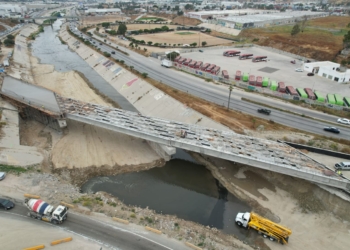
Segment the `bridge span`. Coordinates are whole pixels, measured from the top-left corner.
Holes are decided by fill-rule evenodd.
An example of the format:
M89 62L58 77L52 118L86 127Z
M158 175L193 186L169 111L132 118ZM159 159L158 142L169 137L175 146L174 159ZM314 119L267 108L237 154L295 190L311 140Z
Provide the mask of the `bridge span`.
M350 191L350 181L329 169L324 165L316 161L297 150L285 144L279 142L242 135L229 131L218 130L180 122L145 116L142 114L85 102L63 97L49 90L25 83L13 78L5 77L1 91L1 95L23 105L29 105L55 118L61 127L66 126L65 119L73 120L136 137L170 147L179 148L243 164L288 175L317 183Z

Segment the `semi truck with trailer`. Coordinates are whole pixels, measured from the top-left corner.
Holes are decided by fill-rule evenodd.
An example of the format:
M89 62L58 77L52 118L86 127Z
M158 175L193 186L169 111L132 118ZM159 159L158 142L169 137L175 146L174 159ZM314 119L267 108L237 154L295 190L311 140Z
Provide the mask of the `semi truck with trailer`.
M68 216L68 207L60 205L55 208L44 201L43 201L39 199L25 199L25 206L29 209L28 216L37 219L49 222L55 224L60 224L64 222L67 218Z
M241 80L241 71L237 70L235 76L235 80Z
M246 212L244 213L238 213L235 220L238 226L244 227L249 229L250 228L257 230L259 234L261 234L264 238L268 238L272 241L276 241L282 244L287 244L289 239L289 237L292 233L292 231L288 228L271 221L258 215L258 214L251 212L252 213Z

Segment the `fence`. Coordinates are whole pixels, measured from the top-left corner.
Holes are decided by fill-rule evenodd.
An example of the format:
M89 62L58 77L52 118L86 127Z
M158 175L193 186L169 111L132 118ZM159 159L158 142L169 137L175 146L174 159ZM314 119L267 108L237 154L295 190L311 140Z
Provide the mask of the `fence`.
M212 73L202 71L198 69L191 68L187 66L179 64L175 62L174 67L180 70L203 77L204 78L220 82L229 85L234 85L241 88L273 96L283 99L289 100L302 101L308 104L313 105L323 106L329 108L350 112L350 108L341 106L333 105L326 103L318 102L318 101L305 98L302 98L298 96L294 96L276 91L274 91L268 88L264 87L253 86L241 81L236 82L234 79L226 79L220 76L211 74Z

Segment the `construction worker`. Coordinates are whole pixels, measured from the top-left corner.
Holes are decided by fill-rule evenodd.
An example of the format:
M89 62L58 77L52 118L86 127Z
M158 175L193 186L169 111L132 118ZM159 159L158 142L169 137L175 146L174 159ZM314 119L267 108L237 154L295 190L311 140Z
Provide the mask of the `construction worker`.
M342 175L342 173L339 169L337 172L338 175Z

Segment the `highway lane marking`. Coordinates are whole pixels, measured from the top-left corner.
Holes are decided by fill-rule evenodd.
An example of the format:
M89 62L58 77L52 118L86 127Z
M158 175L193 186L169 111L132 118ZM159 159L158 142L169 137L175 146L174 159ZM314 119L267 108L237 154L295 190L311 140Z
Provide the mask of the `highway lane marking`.
M95 220L91 218L88 218L91 220L97 223L100 223L116 229L123 232L127 232L142 238L158 245L165 248L166 249L173 250L175 249L166 246L153 240L139 234L128 230L126 229L120 228L114 225L113 225L99 221ZM72 213L72 214L81 216L85 218L87 218L86 217L76 213Z

